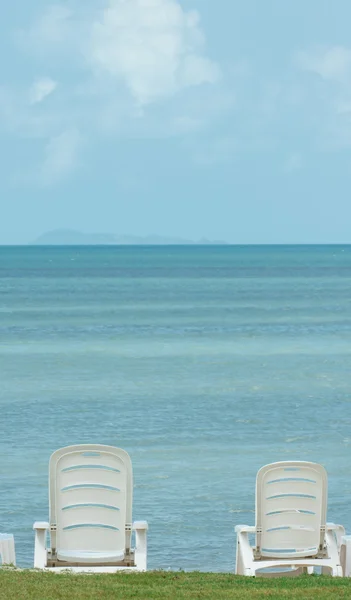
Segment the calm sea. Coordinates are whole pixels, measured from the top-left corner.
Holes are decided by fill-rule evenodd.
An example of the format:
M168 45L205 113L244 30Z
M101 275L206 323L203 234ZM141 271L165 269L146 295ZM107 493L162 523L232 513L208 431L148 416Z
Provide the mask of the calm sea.
M48 518L47 468L50 454L61 446L85 442L117 445L127 450L133 459L135 484L134 518L149 520L149 568L230 571L234 564L234 524L254 524L254 491L256 471L267 462L291 459L321 461L329 472L329 520L343 523L351 532L351 246L229 247L0 247L0 531L15 533L19 566L31 566L33 558L33 521Z

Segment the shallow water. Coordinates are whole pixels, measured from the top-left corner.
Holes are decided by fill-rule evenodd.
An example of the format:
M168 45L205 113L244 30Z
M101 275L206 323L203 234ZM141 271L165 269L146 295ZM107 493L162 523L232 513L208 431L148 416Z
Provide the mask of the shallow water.
M267 462L289 459L323 462L329 473L329 520L341 522L351 531L351 486L350 467L351 433L351 246L298 247L191 247L0 247L0 454L0 531L14 532L19 566L31 566L33 558L33 521L48 518L47 471L50 452L65 445L90 441L121 446L131 454L134 468L134 518L149 520L149 567L224 571L234 569L234 524L254 524L254 486L257 469Z

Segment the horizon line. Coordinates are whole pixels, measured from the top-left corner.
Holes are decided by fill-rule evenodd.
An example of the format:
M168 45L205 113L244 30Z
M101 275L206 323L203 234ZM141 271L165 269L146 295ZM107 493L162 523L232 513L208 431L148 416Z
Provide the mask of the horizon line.
M81 248L94 247L104 247L108 248L115 247L192 247L200 246L205 247L221 247L234 246L238 247L247 246L326 246L351 246L351 241L349 242L245 242L237 243L233 242L211 243L201 243L197 242L181 243L162 243L158 244L146 243L137 243L133 244L127 243L111 243L101 244L97 243L89 244L58 244L54 243L50 244L24 243L8 243L6 244L0 243L0 247L39 247L46 248L55 247L59 248L68 247L77 247Z

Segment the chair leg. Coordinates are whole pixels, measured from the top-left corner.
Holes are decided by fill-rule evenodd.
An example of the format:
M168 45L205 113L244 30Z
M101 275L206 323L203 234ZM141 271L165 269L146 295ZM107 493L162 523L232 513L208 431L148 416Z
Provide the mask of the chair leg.
M44 569L46 566L47 557L46 544L46 530L43 529L35 531L35 539L34 562L34 568L40 569Z
M135 552L135 563L138 570L143 571L147 571L147 529L141 529L135 528L136 541Z
M343 571L343 575L346 577L351 577L351 535L346 535L342 537L340 552L340 560Z
M236 549L236 559L235 570L235 574L240 575L244 575L244 570L242 558L240 549L240 545L238 541L237 540Z
M11 565L16 566L16 564L14 538L12 534L0 534L0 554L3 565Z

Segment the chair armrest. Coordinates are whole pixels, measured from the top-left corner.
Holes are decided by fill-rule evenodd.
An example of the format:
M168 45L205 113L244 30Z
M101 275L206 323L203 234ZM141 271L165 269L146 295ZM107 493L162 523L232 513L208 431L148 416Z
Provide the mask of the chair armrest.
M143 531L141 530L147 531L148 529L148 525L147 521L135 521L134 523L133 521L133 526L132 526L134 531Z
M341 525L329 522L327 523L326 524L326 530L328 531L332 531L334 532L337 544L338 551L340 551L340 549L342 542L342 538L345 534L345 528Z
M47 531L49 528L49 523L44 521L36 521L33 525L33 530L39 530L37 531L43 530Z
M254 526L241 525L237 525L236 527L235 525L235 531L237 534L240 533L256 533L256 527Z
M330 530L334 530L343 531L345 532L345 528L341 525L330 522L327 522L326 524L326 528Z

